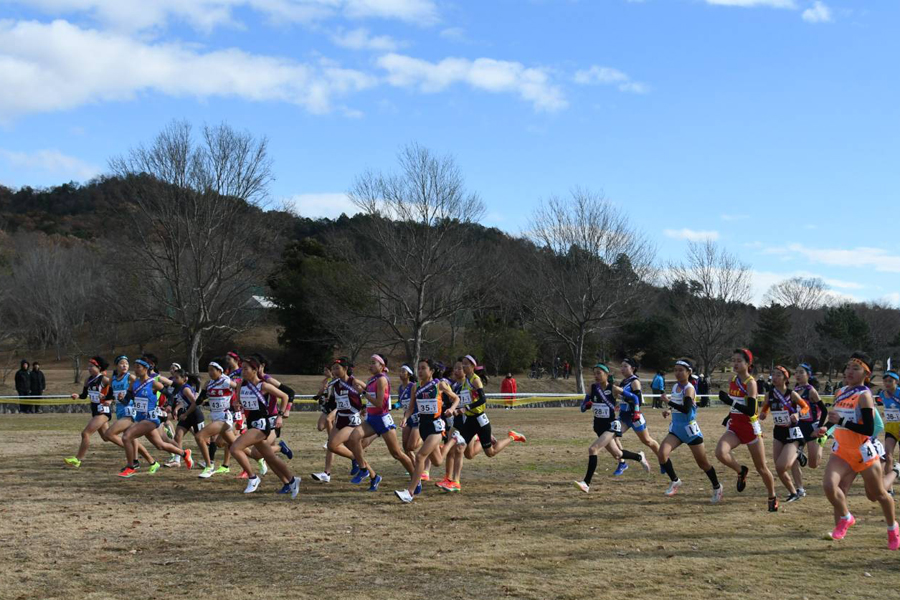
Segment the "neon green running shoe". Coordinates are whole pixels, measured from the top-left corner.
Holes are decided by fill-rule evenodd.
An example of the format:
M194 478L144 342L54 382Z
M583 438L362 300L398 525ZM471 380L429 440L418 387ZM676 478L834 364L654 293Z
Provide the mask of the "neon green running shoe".
M230 473L230 468L227 466L222 465L217 468L214 472L214 474L225 474Z
M268 471L268 467L265 461L266 460L262 458L258 460L259 471L259 475L261 476L265 476L266 475Z
M149 467L148 472L151 474L155 473L159 470L160 466L160 465L159 461L156 461Z
M77 468L81 466L81 460L80 460L73 456L74 457L68 457L64 459L64 462L68 465Z

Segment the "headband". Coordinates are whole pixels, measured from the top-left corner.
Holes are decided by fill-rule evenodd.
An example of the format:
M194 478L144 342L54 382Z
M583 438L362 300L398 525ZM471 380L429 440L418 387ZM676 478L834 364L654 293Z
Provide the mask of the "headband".
M625 363L630 365L633 369L637 370L638 366L637 361L630 357L626 357L623 361Z
M595 369L599 369L609 374L609 369L605 364L601 363L597 363L594 367Z
M900 376L897 372L893 371L886 371L884 374L883 378L892 378L900 382Z
M385 372L389 372L389 370L384 359L381 355L377 354L373 354L371 357L372 360L374 360L379 363L384 367Z
M409 366L404 364L401 368L402 371L406 371L409 375L413 375L413 371L412 370Z
M801 363L799 366L803 369L811 376L813 375L813 370L810 364L806 363Z
M784 367L780 365L776 365L774 369L779 371L784 375L786 379L790 379L790 372Z
M172 366L172 370L179 370L182 368L180 364L176 362L173 362L171 366Z
M477 361L475 360L473 356L469 355L465 355L465 357L464 358L469 361L475 366L477 367L478 365Z
M137 359L135 362L136 364L144 367L148 369L152 369L149 363L143 359Z
M209 363L209 367L211 367L224 372L224 370L220 364L214 361Z
M128 357L125 355L121 355L115 358L115 364L117 364L123 360L123 359L127 361L128 361Z
M237 362L240 363L241 361L242 363L241 358L237 353L233 351L230 351L225 355L232 358Z
M747 349L742 348L737 351L742 354L747 361L748 365L752 366L753 362L753 356L752 352L748 349Z
M693 372L693 368L691 364L686 361L680 360L679 360L675 362L676 367L677 366L681 366L687 369L688 371Z
M89 360L89 364L90 364L98 368L98 369L101 368L99 362L92 358Z
M871 375L872 372L870 367L863 361L857 358L851 358L849 362L852 364L857 364L863 368L867 375Z

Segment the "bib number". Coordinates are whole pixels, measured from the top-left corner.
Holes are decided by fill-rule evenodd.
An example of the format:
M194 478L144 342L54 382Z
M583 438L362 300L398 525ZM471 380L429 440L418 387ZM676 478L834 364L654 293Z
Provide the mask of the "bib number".
M701 430L699 425L696 421L692 421L685 427L688 437L695 437L701 435Z
M395 424L393 419L391 415L390 414L386 414L381 417L384 427L389 428L394 426Z
M778 426L786 426L790 425L790 419L787 411L772 411L772 415L774 424Z
M337 409L342 410L350 410L351 406L348 394L337 394L335 400L336 398L336 405Z
M263 431L274 427L274 417L268 417L259 419L253 421L249 424L251 428Z
M598 404L594 404L594 416L597 418L608 419L610 415L610 409L608 405L604 403L600 403Z
M477 415L477 422L479 426L483 427L487 426L490 422L487 415L484 413Z
M875 449L876 455L880 458L885 455L885 449L881 441L877 439L872 440L872 444Z
M97 412L103 414L107 414L111 411L109 405L101 404L103 403L98 403L97 406Z
M873 459L878 458L879 455L877 450L871 440L868 440L860 446L859 450L862 457L862 462L867 462Z
M900 422L900 408L885 408L884 413L886 422Z
M434 430L435 432L440 433L444 431L445 429L445 424L443 420L443 419L438 418L440 419L435 419L433 422Z
M802 432L799 427L790 427L788 438L791 440L802 440L804 437Z
M643 414L639 414L639 418L637 421L633 421L633 426L641 426L645 424L646 422L645 418L644 418Z
M127 406L125 409L123 418L130 418L134 419L136 415L136 411L134 406Z
M471 404L472 400L470 391L464 390L459 393L459 397L460 399L459 403L459 407L465 407Z
M613 420L611 423L611 430L615 433L619 433L619 435L622 431L622 426L621 421L617 420Z

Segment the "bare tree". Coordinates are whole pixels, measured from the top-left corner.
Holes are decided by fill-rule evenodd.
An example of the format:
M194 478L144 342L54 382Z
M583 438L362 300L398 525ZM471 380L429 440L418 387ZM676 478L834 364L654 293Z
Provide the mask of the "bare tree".
M668 283L674 293L672 307L676 315L681 336L686 347L699 361L704 373L711 373L740 341L745 332L743 325L744 309L751 297L751 274L749 268L735 257L711 241L689 243L687 258L683 263L670 266L667 277Z
M614 327L618 319L630 312L639 298L643 283L651 274L655 251L650 243L632 228L626 216L603 196L576 188L568 198L551 197L535 211L530 221L529 237L539 248L533 265L527 265L527 284L521 288L523 299L535 313L537 322L549 333L567 347L573 358L575 379L580 393L584 391L583 373L585 340L592 334Z
M366 173L358 178L349 195L352 201L367 217L354 233L358 244L344 240L341 246L345 258L370 287L375 298L374 309L360 315L380 321L384 325L387 341L400 344L405 350L407 361L418 362L430 327L451 317L464 308L475 308L480 302L478 289L490 275L487 269L479 269L477 237L473 234L474 225L483 215L484 207L478 196L465 190L463 178L453 158L435 156L427 149L414 144L403 148L399 154L400 174Z
M767 304L779 304L788 308L796 308L802 311L821 309L825 304L828 296L828 287L822 279L810 277L793 277L780 282L770 287L766 294L765 299Z
M272 176L266 141L223 125L203 128L197 140L187 122L173 122L162 131L150 145L135 148L126 156L111 160L112 170L127 182L131 196L133 228L130 236L137 259L134 266L140 274L138 291L144 302L136 314L160 324L178 328L188 352L190 369L198 372L204 335L211 333L237 333L251 326L253 312L248 305L254 288L263 284L263 271L259 263L263 244L271 244L276 232L267 232L261 218L260 203L265 199Z

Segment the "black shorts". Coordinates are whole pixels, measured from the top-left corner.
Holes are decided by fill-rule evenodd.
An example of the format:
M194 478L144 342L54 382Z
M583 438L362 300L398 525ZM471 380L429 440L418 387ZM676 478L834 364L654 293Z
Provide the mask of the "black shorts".
M204 416L196 410L184 420L180 420L176 421L176 427L182 428L186 430L189 430L196 434L204 428Z
M246 415L246 424L248 429L254 429L263 432L266 436L274 430L277 416L254 414L250 414Z
M467 415L464 423L457 427L467 444L477 435L484 450L492 446L491 433L491 426L486 414L482 414L473 416Z
M445 435L448 429L443 419L442 418L426 417L420 415L418 427L419 434L423 440L432 435Z
M607 419L599 418L594 417L593 428L596 435L600 437L607 432L614 432L616 437L622 437L621 423L615 417Z
M799 426L806 442L815 441L818 437L818 421L800 421Z
M342 415L338 413L335 419L335 428L339 430L349 427L356 427L361 425L361 416L358 414L352 415Z
M110 405L104 405L97 403L91 402L91 413L93 418L99 415L105 416L107 420L111 420L111 410Z
M775 426L773 429L773 439L774 439L784 444L793 443L803 443L804 441L802 431L798 437L795 431L795 435L791 436L792 430L799 430L799 426L788 427L780 426Z

